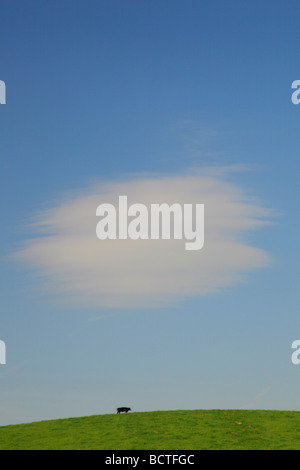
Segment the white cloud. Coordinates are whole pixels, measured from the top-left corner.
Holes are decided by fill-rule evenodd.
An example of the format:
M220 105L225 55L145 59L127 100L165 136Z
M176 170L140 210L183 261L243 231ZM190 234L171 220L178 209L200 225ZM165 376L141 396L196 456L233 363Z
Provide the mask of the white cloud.
M76 195L70 195L52 207L41 211L35 215L34 229L37 233L36 237L26 241L23 247L14 254L17 258L36 268L44 289L69 302L88 307L150 307L176 301L184 297L202 295L215 292L241 281L246 271L267 266L269 258L263 250L247 245L243 239L248 231L259 228L268 222L270 211L255 202L238 186L226 180L227 170L201 169L183 175L167 176L159 175L137 176L125 181L101 182ZM139 202L149 206L153 203L205 203L205 238L204 249L197 251L185 251L184 240L99 240L96 236L96 209L99 204L106 202L118 205L118 195L127 195L129 204Z

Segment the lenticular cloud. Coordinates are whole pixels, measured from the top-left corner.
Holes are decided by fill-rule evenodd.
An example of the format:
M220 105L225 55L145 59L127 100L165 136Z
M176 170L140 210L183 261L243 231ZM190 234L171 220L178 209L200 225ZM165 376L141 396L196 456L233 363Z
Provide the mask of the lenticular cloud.
M235 184L227 181L228 171L204 169L182 175L168 176L137 176L129 180L100 182L76 195L70 195L54 205L35 214L33 227L35 234L33 238L25 241L22 247L15 253L16 257L35 269L35 281L43 291L75 305L90 307L154 307L174 302L185 297L212 294L240 282L247 271L264 267L268 264L268 255L262 250L246 243L248 232L267 224L270 213ZM187 251L183 249L184 240L130 240L99 240L96 235L96 208L103 203L118 204L119 195L126 195L130 204L141 203L147 205L158 203L201 204L205 204L205 240L203 248L198 251Z

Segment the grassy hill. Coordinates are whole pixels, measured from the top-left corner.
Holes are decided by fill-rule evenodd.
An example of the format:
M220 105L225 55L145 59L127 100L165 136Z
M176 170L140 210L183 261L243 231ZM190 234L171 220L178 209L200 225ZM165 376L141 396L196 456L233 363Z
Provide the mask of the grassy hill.
M0 427L0 450L24 449L45 450L85 450L89 449L120 450L163 450L258 449L293 449L300 450L300 412L286 411L238 410L178 410L176 411L162 411L99 415L84 417L44 421L31 423L5 426Z

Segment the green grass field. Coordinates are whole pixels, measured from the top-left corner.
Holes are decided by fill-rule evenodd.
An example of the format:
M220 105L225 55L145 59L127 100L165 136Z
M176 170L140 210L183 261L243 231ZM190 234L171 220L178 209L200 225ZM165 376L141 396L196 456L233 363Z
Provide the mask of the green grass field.
M263 449L274 450L278 449L295 450L300 450L300 412L286 411L232 410L179 410L173 411L133 412L126 414L112 414L44 421L31 423L5 426L0 427L0 450L25 450L29 449L40 450L95 450L99 449L110 450L206 450Z

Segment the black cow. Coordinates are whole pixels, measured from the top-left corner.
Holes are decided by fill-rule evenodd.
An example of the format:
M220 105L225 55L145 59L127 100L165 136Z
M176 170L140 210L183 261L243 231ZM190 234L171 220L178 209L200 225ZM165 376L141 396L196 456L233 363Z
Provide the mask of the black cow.
M131 408L125 407L120 407L118 408L117 409L117 414L122 413L128 413L126 412L131 411Z

